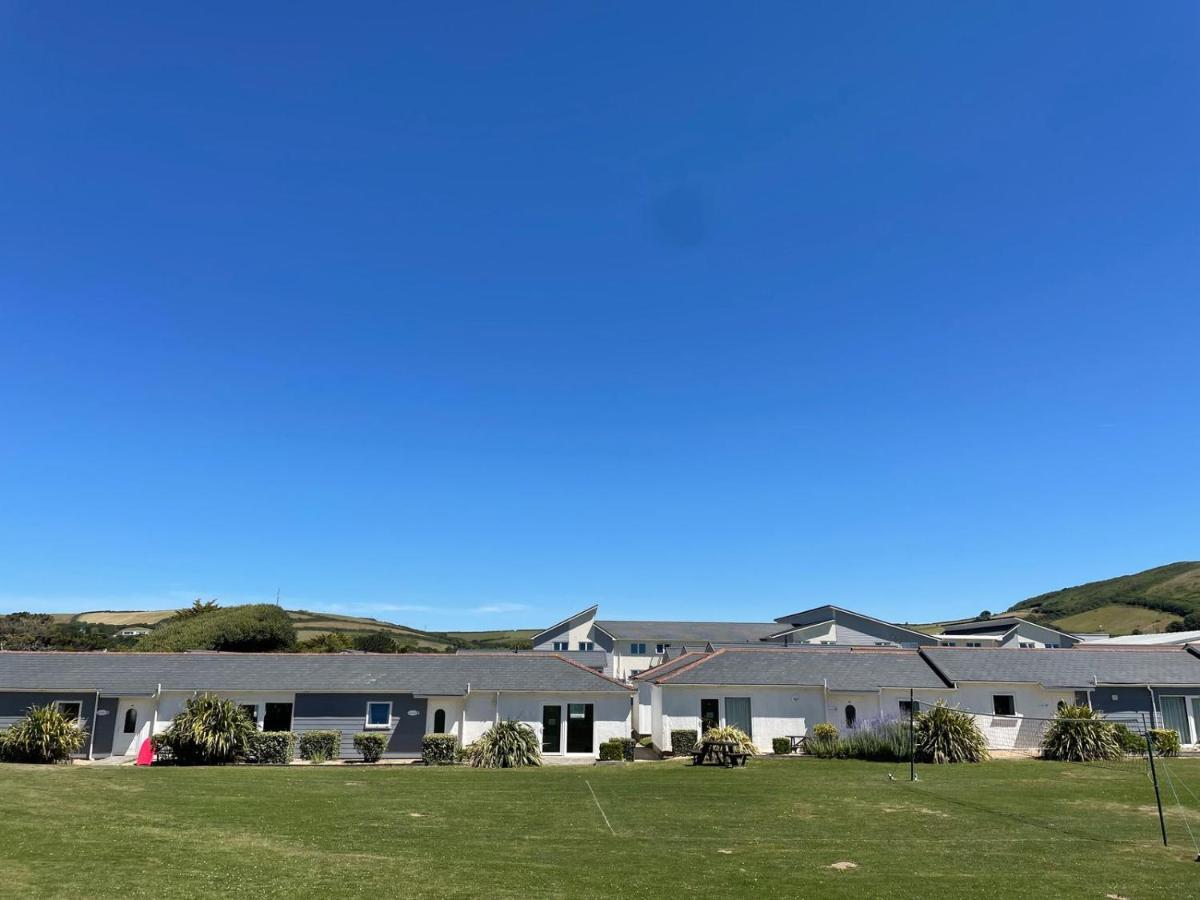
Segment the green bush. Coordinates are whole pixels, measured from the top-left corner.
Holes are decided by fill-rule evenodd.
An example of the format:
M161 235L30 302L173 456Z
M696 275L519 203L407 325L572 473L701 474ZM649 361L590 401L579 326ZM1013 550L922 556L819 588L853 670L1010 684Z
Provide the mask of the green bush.
M293 732L256 732L250 736L247 746L247 761L260 765L287 765L295 758L296 736Z
M1149 734L1153 743L1154 751L1161 756L1177 756L1182 748L1179 733L1171 729L1150 729Z
M791 753L791 740L786 737L776 737L772 739L772 746L773 752L777 755L786 755Z
M375 763L381 759L386 747L387 735L375 732L361 732L353 736L353 745L360 754L364 763Z
M541 754L536 732L526 724L515 721L505 720L494 724L478 739L465 748L467 761L472 767L493 768L509 768L541 765Z
M637 742L637 746L642 747L651 747L653 744L653 740L652 736L647 735L640 738Z
M833 725L824 721L813 726L810 737L819 740L836 740L839 735L838 729Z
M8 762L13 761L9 737L10 729L0 730L0 762Z
M622 758L626 761L634 762L636 748L639 744L633 738L625 737L610 738L610 742L618 743L622 750Z
M451 734L432 733L424 735L422 742L422 759L426 765L446 765L455 763L459 743L457 737Z
M352 649L354 645L351 637L339 632L324 632L296 644L294 648L296 652L309 653L340 653Z
M914 719L917 760L941 764L984 761L989 758L986 740L972 715L939 702L935 705L917 714Z
M727 725L714 727L705 732L702 739L704 743L721 742L732 742L735 746L735 752L755 755L757 751L752 739L736 726Z
M183 711L177 715L165 732L155 737L155 749L165 748L171 759L180 764L217 765L232 762L247 755L251 738L259 733L254 723L235 702L212 694L201 694L187 700Z
M31 707L23 718L14 723L6 732L3 754L13 761L36 763L59 763L68 761L72 755L80 752L86 744L88 734L76 719L70 718L53 705Z
M837 757L839 741L837 738L821 737L809 737L805 744L805 750L807 754L822 758L833 758Z
M1125 754L1138 755L1146 753L1146 742L1144 737L1130 730L1126 725L1119 723L1114 723L1112 727L1118 743Z
M690 753L697 744L698 734L697 730L693 729L680 729L670 731L672 753L677 756Z
M1051 760L1084 762L1119 758L1124 752L1113 724L1102 719L1094 710L1086 706L1062 706L1047 729L1041 744L1042 758Z
M907 721L889 720L865 723L838 739L817 739L819 746L827 742L832 744L834 757L845 759L859 759L872 761L895 762L908 760L912 744Z
M334 730L308 731L300 735L298 742L300 757L313 763L319 763L339 758L342 732Z
M167 620L139 640L135 650L173 652L191 650L212 650L236 652L274 652L292 648L296 641L296 631L288 614L279 607L269 604L256 604L214 609L191 616Z
M620 761L624 760L624 755L623 748L619 740L613 739L601 743L599 749L599 759L602 761Z

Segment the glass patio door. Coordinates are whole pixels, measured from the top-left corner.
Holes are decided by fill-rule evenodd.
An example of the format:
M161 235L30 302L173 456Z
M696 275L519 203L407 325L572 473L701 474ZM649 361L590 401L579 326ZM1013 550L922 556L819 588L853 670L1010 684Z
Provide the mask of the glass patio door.
M752 736L751 701L749 697L727 697L725 700L726 724L737 727L748 736Z
M1185 696L1160 696L1160 705L1164 726L1177 732L1183 744L1192 744L1194 741Z

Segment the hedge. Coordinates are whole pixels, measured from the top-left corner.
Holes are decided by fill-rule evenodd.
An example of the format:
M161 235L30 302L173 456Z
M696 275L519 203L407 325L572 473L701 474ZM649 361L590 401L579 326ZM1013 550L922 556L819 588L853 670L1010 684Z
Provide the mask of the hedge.
M672 753L677 756L691 752L695 746L698 739L698 731L694 729L680 729L670 731Z
M791 753L791 740L786 737L776 737L772 739L772 746L773 752L777 755L785 755Z
M602 761L620 761L624 760L624 751L619 739L611 739L600 744L599 751L599 759Z
M387 735L380 733L361 732L354 735L353 740L353 745L363 757L363 761L367 763L376 763L382 756L386 745Z
M293 732L257 732L250 736L247 749L248 761L259 765L285 765L290 763L295 756L296 736Z
M425 734L422 740L422 759L426 765L444 765L453 764L457 759L459 746L457 737L451 734L437 733Z
M334 730L326 731L311 731L303 733L299 738L298 744L300 755L303 759L316 763L337 759L340 754L341 732Z

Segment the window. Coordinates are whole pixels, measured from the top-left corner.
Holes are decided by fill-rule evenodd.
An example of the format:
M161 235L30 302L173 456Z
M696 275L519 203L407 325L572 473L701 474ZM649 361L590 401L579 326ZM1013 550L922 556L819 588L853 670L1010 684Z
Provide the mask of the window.
M1056 643L1047 643L1045 646L1048 648L1055 649L1059 649L1060 645Z
M590 641L580 641L578 644L579 651L594 651L595 647L594 642Z
M442 734L446 733L446 713L444 709L439 709L435 711L434 722L434 733Z
M123 731L124 734L135 734L137 729L138 714L136 708L131 707L127 710L124 718Z
M553 650L559 652L564 652L569 650L569 642L565 641L554 641L553 644Z
M290 731L292 727L292 721L293 703L269 702L265 704L265 711L262 730L268 732L283 732Z
M719 726L720 722L719 703L719 699L701 699L700 704L700 717L701 735L705 733L711 728Z
M54 705L65 717L72 720L79 721L82 717L82 704L78 701L57 701Z
M657 643L655 646L655 653L659 655L665 653L667 645L664 643Z
M856 708L851 704L847 704L844 711L845 724L847 728L854 728L856 724Z
M1090 701L1089 692L1086 690L1076 690L1074 693L1074 704L1077 706L1090 707Z
M1036 645L1032 642L1024 641L1019 641L1019 648L1024 649L1034 649Z
M965 643L965 647L972 648L982 648L982 643L977 641L973 642L969 641Z
M955 641L944 641L942 645L947 646L953 647L958 645Z
M646 651L646 643L631 643L629 646L629 651L630 655L645 655Z
M899 710L902 715L906 717L910 715L914 715L920 712L920 705L919 701L899 700Z
M388 702L369 702L367 705L365 725L366 729L390 729L392 704Z
M238 707L257 727L258 719L258 710L257 705L251 704L245 704Z
M993 707L994 715L999 716L1011 716L1015 715L1015 699L1013 695L993 695Z

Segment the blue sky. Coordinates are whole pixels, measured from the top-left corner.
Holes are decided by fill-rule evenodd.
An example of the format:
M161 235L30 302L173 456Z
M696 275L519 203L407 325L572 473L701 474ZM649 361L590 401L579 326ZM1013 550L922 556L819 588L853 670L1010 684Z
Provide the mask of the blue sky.
M1200 555L1200 62L1197 6L1169 3L676 5L489 4L458 8L284 4L0 5L0 530L0 609L165 608L201 595L230 603L283 597L285 605L371 614L425 628L539 626L596 601L610 617L767 619L826 601L909 622L1003 608L1033 593Z

